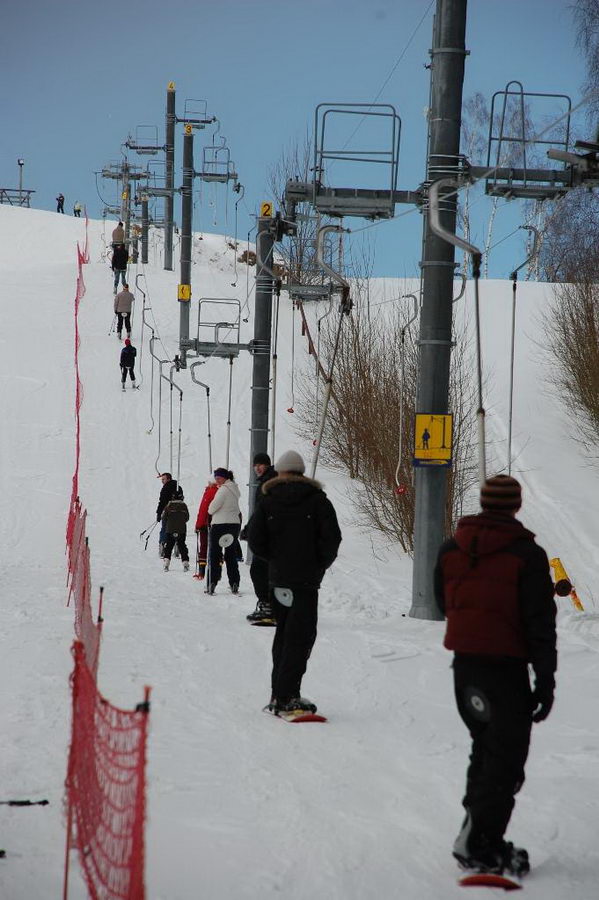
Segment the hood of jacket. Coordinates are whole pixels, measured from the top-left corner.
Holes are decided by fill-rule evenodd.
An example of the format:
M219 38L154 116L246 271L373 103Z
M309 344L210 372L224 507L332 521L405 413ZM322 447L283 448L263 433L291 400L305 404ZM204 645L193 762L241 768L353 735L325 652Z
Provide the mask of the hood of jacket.
M510 515L505 513L484 511L479 514L464 517L459 520L455 535L455 540L461 550L472 556L483 556L495 553L507 547L519 539L533 540L535 535L523 526L521 522Z
M263 494L278 502L291 506L298 505L304 502L307 497L322 489L321 483L302 475L290 473L272 478L263 484L262 489Z

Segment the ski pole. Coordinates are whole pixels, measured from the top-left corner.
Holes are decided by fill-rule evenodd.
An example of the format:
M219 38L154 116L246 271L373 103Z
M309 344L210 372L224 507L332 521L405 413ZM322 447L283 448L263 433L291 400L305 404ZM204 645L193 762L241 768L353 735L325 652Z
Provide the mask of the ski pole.
M5 805L13 807L24 807L40 805L41 806L49 805L49 801L46 799L38 801L24 800L10 800L0 801L0 805Z
M158 523L159 522L155 521L152 526L148 528L140 534L140 540L143 539L143 535L147 533L147 536L145 542L144 551L147 550L148 543L152 533Z
M113 332L115 328L116 318L116 313L113 317L112 323L108 334L109 337Z

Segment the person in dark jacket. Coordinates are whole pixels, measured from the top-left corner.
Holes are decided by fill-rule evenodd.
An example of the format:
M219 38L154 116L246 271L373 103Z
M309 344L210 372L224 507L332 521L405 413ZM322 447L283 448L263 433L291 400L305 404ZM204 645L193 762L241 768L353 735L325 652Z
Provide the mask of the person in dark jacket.
M189 555L186 543L186 529L189 518L189 512L181 488L177 488L174 497L167 504L162 514L166 535L166 539L164 547L164 571L169 570L173 547L177 545L182 562L184 571L189 571Z
M128 253L125 244L117 244L113 251L111 265L114 275L114 294L116 295L120 278L124 287L126 284L126 273L128 261Z
M279 475L262 485L263 498L252 515L247 530L249 546L253 553L268 562L268 575L274 614L277 623L272 649L273 665L271 683L272 693L269 708L274 712L296 710L316 710L315 705L300 696L301 683L317 633L318 590L325 572L336 558L341 539L341 535L334 508L318 482L304 476L305 466L301 456L294 451L286 451L275 464Z
M122 390L125 391L125 384L128 373L132 383L132 387L135 388L136 384L134 369L136 354L136 348L132 346L131 341L127 338L125 341L125 345L121 351L120 360Z
M250 567L250 575L257 600L255 611L245 616L249 622L275 624L270 596L268 577L268 562L254 554ZM257 453L253 460L253 467L257 480L254 502L254 511L265 496L261 491L264 484L277 476L277 472L272 465L268 453ZM243 529L242 539L247 539L247 529Z
M162 514L168 502L173 499L178 487L176 480L172 479L171 473L165 472L158 476L161 480L163 486L160 493L158 505L156 511L156 521L162 523L159 538L159 555L162 559L164 555L164 546L166 539L166 530L164 521L162 519Z
M65 198L63 194L61 193L60 192L56 199L57 205L57 213L61 213L64 214L64 206Z
M532 723L542 722L552 709L557 664L554 591L546 552L535 543L534 536L515 517L521 505L521 484L510 476L500 475L486 479L481 490L481 513L460 519L455 535L440 548L434 576L436 601L447 622L444 646L454 652L454 685L458 711L473 739L463 804L467 814L452 851L461 866L485 872L523 874L529 871L528 852L503 840L518 792L524 782ZM528 670L530 662L536 680L531 691Z

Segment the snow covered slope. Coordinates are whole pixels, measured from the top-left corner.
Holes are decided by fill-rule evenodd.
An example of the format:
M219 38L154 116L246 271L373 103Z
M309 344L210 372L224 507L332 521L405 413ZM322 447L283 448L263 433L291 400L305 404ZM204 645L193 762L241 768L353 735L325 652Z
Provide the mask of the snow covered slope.
M91 222L85 297L80 312L83 385L81 499L87 509L94 592L105 586L105 621L99 673L100 690L115 704L129 708L141 699L143 684L153 685L149 748L146 882L148 900L380 900L438 900L462 896L450 850L458 825L469 741L454 708L449 654L442 648L443 625L409 619L411 560L352 526L351 481L321 470L320 477L339 512L344 538L339 559L322 586L319 636L303 687L330 719L328 725L292 728L259 712L268 699L270 630L249 628L244 617L254 606L249 574L243 566L241 596L233 597L221 586L210 599L175 560L170 573L163 573L153 537L145 553L138 534L152 523L158 494L157 470L177 469L170 456L169 390L164 390L160 449L156 405L150 414L150 359L144 343L141 391L119 390L119 344L110 332L113 299L102 223ZM0 207L2 449L0 543L3 624L0 660L2 797L49 798L49 807L0 808L0 845L8 851L0 866L0 897L11 900L61 897L65 837L61 803L70 723L69 673L74 611L65 608L64 534L74 461L73 306L76 271L75 241L83 239L84 222L50 213ZM525 486L523 517L550 555L561 555L588 610L582 615L560 600L560 662L556 708L547 722L535 727L527 776L510 828L510 837L530 848L533 869L525 890L534 900L588 900L595 896L599 856L597 845L599 592L596 579L599 540L598 477L572 442L573 424L555 399L545 393L538 321L547 305L547 286L520 284L513 470ZM511 287L504 281L481 285L489 431L500 463L505 449ZM194 238L193 296L238 298L249 318L240 340L253 337L245 267L239 263L235 288L234 254L224 237ZM181 480L193 516L208 475L205 392L183 372L175 377L184 392ZM160 358L173 357L178 329L177 274L161 270L159 240L155 240L148 265L130 271L147 295ZM243 353L235 364L230 464L246 498L251 359ZM293 435L289 378L292 319L286 300L280 312L278 450L295 447L308 458L312 449ZM225 464L228 364L215 358L199 368L197 376L211 387L215 466ZM70 898L86 896L73 858ZM140 292L132 337L140 348ZM306 353L295 316L296 357Z

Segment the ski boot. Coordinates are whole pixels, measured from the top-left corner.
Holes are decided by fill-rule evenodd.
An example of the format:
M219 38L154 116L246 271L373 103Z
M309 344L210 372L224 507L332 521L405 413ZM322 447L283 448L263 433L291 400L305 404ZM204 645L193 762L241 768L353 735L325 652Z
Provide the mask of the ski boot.
M184 572L188 572L189 570L189 561L184 561L183 564L183 568Z
M166 558L164 558L163 567L165 572L168 571L169 571L170 563L170 559Z
M247 615L246 618L250 623L254 623L261 622L265 620L272 621L274 625L274 620L272 608L269 603L262 601L258 601L255 611Z

